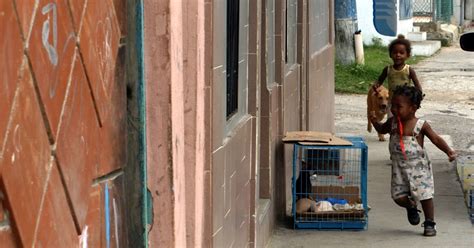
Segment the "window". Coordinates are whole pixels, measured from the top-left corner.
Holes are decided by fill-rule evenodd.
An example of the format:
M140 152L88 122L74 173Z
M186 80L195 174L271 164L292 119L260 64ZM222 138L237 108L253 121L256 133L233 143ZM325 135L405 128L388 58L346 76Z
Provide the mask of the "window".
M275 0L268 0L266 6L266 72L267 74L266 80L267 87L275 83L275 55Z
M226 94L226 116L228 121L237 111L238 109L238 94L239 88L238 79L239 69L238 71L239 63L239 10L240 0L227 0L227 35L226 42L227 40L226 63L227 67L226 80L227 87Z

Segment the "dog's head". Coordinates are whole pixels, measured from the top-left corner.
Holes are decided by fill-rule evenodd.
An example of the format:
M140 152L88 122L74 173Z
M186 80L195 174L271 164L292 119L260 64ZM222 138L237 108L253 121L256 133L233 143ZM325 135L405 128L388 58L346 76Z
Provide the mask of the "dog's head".
M380 85L373 93L373 97L376 98L377 105L378 107L378 111L383 114L386 114L387 112L388 101L389 97L389 93L387 89L385 87L381 86Z

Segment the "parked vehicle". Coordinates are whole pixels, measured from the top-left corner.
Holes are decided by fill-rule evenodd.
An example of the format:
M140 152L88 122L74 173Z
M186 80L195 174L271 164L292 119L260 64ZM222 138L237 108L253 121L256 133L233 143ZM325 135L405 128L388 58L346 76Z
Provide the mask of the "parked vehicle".
M462 49L466 51L469 51L474 52L474 32L469 32L471 33L466 33L461 36L460 39L460 44Z

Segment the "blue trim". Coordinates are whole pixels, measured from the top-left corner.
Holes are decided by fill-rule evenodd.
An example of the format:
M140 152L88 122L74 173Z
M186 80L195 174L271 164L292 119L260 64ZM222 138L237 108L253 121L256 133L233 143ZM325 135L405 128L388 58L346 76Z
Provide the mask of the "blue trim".
M136 44L138 71L138 104L139 126L139 164L141 172L140 176L142 184L142 190L141 194L142 200L142 219L144 235L143 236L144 247L148 247L148 234L147 225L149 222L149 206L147 184L147 169L146 156L147 152L146 147L147 142L146 137L146 91L144 52L144 5L143 0L138 0L136 7L136 24L137 28L136 37Z
M348 230L346 229L355 230L365 230L367 226L367 220L363 220L361 221L357 221L335 222L328 221L310 222L299 222L295 223L295 227L298 229L335 229Z
M368 217L368 199L367 201L368 189L367 183L368 177L368 148L366 144L364 142L364 146L361 151L361 157L362 155L361 162L361 189L362 195L361 193L362 202L365 212L366 220ZM368 225L368 220L367 223Z
M296 145L295 144L293 151L293 167L292 186L292 214L294 218L294 228L296 228L296 222L297 224L296 217L296 185L296 179L297 153L298 150Z
M109 199L109 194L108 183L105 183L105 192L104 190L105 198L104 202L105 206L105 221L106 243L106 247L109 248L110 246L110 218Z

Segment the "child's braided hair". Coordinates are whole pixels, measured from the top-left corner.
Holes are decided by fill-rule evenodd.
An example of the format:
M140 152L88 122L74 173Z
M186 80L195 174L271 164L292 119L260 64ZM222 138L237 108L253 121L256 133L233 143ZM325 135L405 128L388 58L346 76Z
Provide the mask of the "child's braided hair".
M404 35L400 34L396 37L398 38L394 40L389 44L389 54L391 54L394 48L394 46L400 44L405 46L406 50L408 55L411 55L411 42L407 39L406 39Z
M407 97L413 105L414 104L418 110L421 106L421 102L424 98L424 94L420 90L415 87L406 85L398 86L396 87L393 93L394 96L398 95Z

